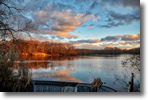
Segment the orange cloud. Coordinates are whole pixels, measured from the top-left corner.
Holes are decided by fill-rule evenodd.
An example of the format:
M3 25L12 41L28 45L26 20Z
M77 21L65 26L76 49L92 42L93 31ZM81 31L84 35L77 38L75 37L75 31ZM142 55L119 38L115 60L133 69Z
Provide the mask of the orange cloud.
M136 35L135 34L129 35L123 35L121 38L121 39L126 41L129 40L140 40L140 33Z
M140 38L140 33L138 33L138 37Z
M125 44L125 42L124 41L120 41L117 43L121 44Z
M73 37L77 37L77 35L72 35L68 33L64 32L55 32L56 35L63 37L70 37L68 38Z
M76 29L76 26L57 26L53 29L60 31L67 32L72 31Z
M96 45L89 43L84 43L86 44L82 43L84 44L79 44L75 47L77 48L81 48L90 49L101 49L101 47L98 43L98 45Z
M36 19L36 21L40 24L44 25L48 27L51 26L51 29L46 32L45 30L45 33L49 34L53 34L58 35L64 37L69 37L67 38L73 37L77 37L76 35L72 35L68 32L70 32L74 30L78 27L82 25L85 22L91 19L94 21L98 21L97 19L101 18L100 17L96 17L94 14L90 14L84 15L80 13L75 13L70 10L60 11L41 11L43 10L36 12L34 15ZM47 20L52 20L50 21L45 21Z
M92 40L95 42L93 43L99 43L101 41L97 39Z
M114 44L109 44L105 45L105 47L118 47L120 45Z

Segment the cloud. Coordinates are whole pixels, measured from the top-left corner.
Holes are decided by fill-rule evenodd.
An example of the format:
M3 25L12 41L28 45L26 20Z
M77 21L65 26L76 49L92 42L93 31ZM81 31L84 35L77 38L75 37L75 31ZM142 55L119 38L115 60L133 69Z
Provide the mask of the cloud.
M133 0L119 0L119 4L123 6L123 7L127 7L138 8L140 7L140 0L134 0L134 3Z
M133 41L140 40L140 33L136 34L138 35L133 34L129 35L124 35L110 36L106 36L105 38L101 38L100 40L101 42L106 41L115 41L119 40L126 41Z
M18 39L29 40L33 40L46 41L50 41L50 40L54 38L52 37L50 37L50 36L46 34L46 35L41 34L29 33L31 34L23 33L15 33L12 35L16 36L14 37Z
M140 43L140 40L136 41L133 42L137 43Z
M38 40L36 39L43 40L48 40L49 38L45 36L43 36L40 34L36 34L30 33L32 34L22 33L15 33L13 34L15 38L19 39L30 40Z
M94 1L90 7L90 9L94 9L98 6L98 2L96 1Z
M126 42L120 41L122 42L118 42L119 44L124 45L140 45L140 41L124 41Z
M96 15L92 14L86 14L84 15L80 13L75 13L70 10L60 11L45 11L42 10L35 12L33 15L35 19L38 24L44 25L44 27L48 27L49 28L48 31L46 30L44 30L43 25L41 28L45 34L46 33L47 34L53 34L58 35L62 37L66 37L68 38L73 37L77 37L76 35L72 35L68 32L71 32L75 30L76 28L81 26L82 24L91 19L93 19L93 21L95 21L99 18L94 16ZM46 31L48 32L44 32L44 31Z
M107 44L103 46L107 47L118 47L120 45L116 44Z
M13 33L14 37L17 39L23 39L30 40L28 39L32 38L34 37L27 35L29 34L23 33Z
M83 40L71 41L68 42L72 43L99 43L101 41L97 39L89 39L87 40Z
M106 25L98 25L98 27L103 27L107 28L116 27L123 25L125 25L125 23L121 22L110 22Z
M133 41L140 40L140 33L136 34L138 35L132 34L130 35L126 34L128 35L123 35L111 36L107 36L103 38L99 39L101 40L97 39L92 39L82 40L72 41L68 41L71 43L97 43L106 41L110 42L114 42L119 41L118 43L120 44L124 44L126 40L127 41Z
M133 0L101 0L101 4L105 6L108 5L106 6L115 7L113 6L117 7L130 8L131 8L135 9L140 8L140 0L134 0L134 3Z
M64 39L64 38L57 35L56 38L60 39Z
M136 35L132 34L130 35L124 35L110 36L106 36L106 37L99 39L101 40L97 39L90 39L84 40L70 41L68 42L76 44L76 47L79 48L88 48L95 49L99 49L103 48L102 49L106 47L113 47L124 48L124 46L128 48L128 49L131 48L135 48L140 46L140 33ZM99 44L91 44L93 43L101 43ZM105 41L108 43L103 43ZM113 43L110 43L111 42Z
M75 47L78 48L91 49L99 49L103 48L99 45L95 45L88 43L84 43L86 44L79 44Z
M125 42L124 41L120 41L117 43L121 44L125 44Z
M114 41L118 40L121 36L122 35L119 35L115 36L108 36L104 38L101 38L100 42L101 40L101 42L106 41Z
M33 18L31 19L39 25L38 29L39 27L40 31L39 34L41 34L41 32L44 36L43 37L39 36L39 38L45 38L46 34L51 35L52 40L53 39L63 39L67 38L70 39L74 38L78 38L79 37L75 34L71 34L75 32L79 33L75 31L78 27L93 28L96 26L108 28L116 27L130 24L134 21L140 21L140 0L134 0L134 2L130 0L73 0L71 1L67 0L63 1L59 0L56 1L52 0L42 0L44 1L36 0L38 1L34 0L32 1L23 1L26 3L22 3L22 6L27 4L28 11L26 14L27 19L28 18ZM141 36L135 37L130 35L125 35L127 36L109 36L102 38L99 40L84 40L72 41L70 42L79 43L96 43L106 41L116 41L121 38L121 39L125 41L133 40L137 40L139 39L137 38ZM105 12L102 11L107 11Z
M76 35L72 35L66 32L58 32L55 31L51 33L54 34L55 34L61 37L73 38L72 37L74 38L78 36Z
M127 41L134 40L140 40L140 33L136 35L135 34L127 35L123 35L121 38L121 40Z
M99 25L99 27L104 27L108 28L121 26L130 24L134 21L140 21L140 10L139 9L128 13L121 13L117 12L110 10L112 11L107 11L109 12L107 16L108 18L109 19L105 20L106 23L107 21L107 23L103 25Z
M57 35L51 35L51 39L57 39L55 38L60 39L64 39L64 38Z
M138 37L140 38L140 33L138 33Z
M55 35L51 35L51 38L54 39L57 37Z
M105 44L105 43L100 46L103 48L108 47L112 47L112 48L116 47L122 49L127 49L136 48L140 46L140 45L141 44L136 41L120 41L117 43L113 43Z
M113 19L118 20L122 20L126 21L133 20L140 20L140 11L138 10L132 13L122 14L123 13L118 13L114 11L110 11L109 14Z

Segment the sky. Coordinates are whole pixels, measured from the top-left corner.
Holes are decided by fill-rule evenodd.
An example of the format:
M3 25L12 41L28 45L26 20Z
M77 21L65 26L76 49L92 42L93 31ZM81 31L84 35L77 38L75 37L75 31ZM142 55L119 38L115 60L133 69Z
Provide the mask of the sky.
M30 33L31 37L36 40L45 41L52 41L60 43L70 43L74 44L76 48L93 49L102 49L106 47L116 47L124 49L128 49L135 48L140 46L140 0L25 0L24 3L21 3L21 6L26 6L27 10L25 14L25 16L35 22L38 27L37 27L40 31L32 33ZM23 33L19 34L25 38L25 39L29 39L29 37Z

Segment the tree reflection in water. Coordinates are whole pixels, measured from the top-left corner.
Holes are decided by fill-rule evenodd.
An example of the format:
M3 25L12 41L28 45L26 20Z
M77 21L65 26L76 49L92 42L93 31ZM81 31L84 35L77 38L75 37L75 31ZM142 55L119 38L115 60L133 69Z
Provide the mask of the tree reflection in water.
M133 55L127 58L121 62L122 66L127 70L131 70L132 72L133 74L134 72L134 84L133 88L134 88L133 92L140 92L140 55ZM123 77L119 76L120 75L115 75L116 82L120 82L118 83L122 84L123 88L126 90L128 90L129 83L131 76L132 75L124 74Z

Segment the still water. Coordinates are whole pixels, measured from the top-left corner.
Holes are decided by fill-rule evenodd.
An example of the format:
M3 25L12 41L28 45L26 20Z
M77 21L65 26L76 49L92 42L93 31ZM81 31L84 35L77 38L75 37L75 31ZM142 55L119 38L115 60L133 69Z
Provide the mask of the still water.
M125 79L124 80L128 83L130 80L132 70L124 68L121 64L121 62L131 55L127 55L123 54L121 55L108 55L90 56L86 56L66 57L23 57L25 64L26 62L29 64L30 70L32 73L32 79L35 80L41 80L60 81L76 82L85 83L92 83L94 79L95 78L100 77L102 81L102 82L106 83L102 85L108 86L118 91L128 91L125 89L123 89L127 86L123 83L120 83L116 81L115 76L120 76L120 79L123 79L125 74L126 75L129 76ZM140 76L135 78L135 79L140 81Z

